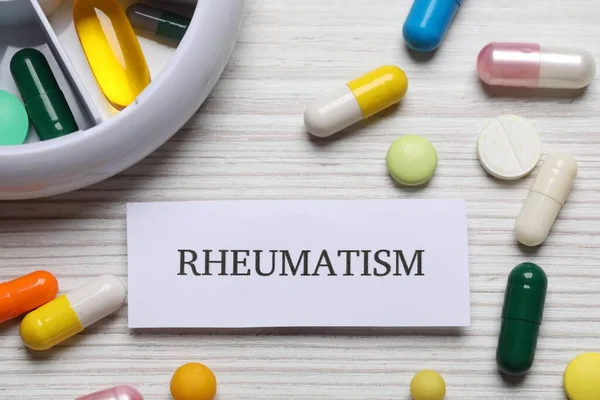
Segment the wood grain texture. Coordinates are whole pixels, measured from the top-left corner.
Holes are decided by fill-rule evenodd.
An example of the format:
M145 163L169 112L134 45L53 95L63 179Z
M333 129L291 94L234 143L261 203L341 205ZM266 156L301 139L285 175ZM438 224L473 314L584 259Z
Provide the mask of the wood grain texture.
M0 399L69 399L119 383L133 383L150 399L170 399L168 385L173 370L186 361L202 361L214 369L219 381L219 400L270 399L316 399L359 400L409 399L408 386L414 372L426 367L441 371L448 384L448 399L564 399L561 376L567 363L578 353L600 349L600 252L600 160L599 156L600 90L596 81L583 94L519 91L486 91L476 78L475 61L478 50L490 41L526 41L550 44L577 44L600 56L599 27L600 3L588 0L466 0L442 48L429 60L414 60L404 48L400 29L410 6L410 0L249 0L244 27L228 68L206 104L176 136L147 159L114 178L80 191L43 200L0 203L0 280L7 280L37 268L47 268L58 276L63 293L104 272L126 279L125 204L130 201L166 201L220 199L300 199L465 198L468 212L473 324L463 331L287 331L274 334L209 334L198 332L134 332L127 330L127 307L50 352L32 355L21 343L16 322L0 326ZM575 186L544 247L531 252L516 245L511 228L535 174L514 183L502 183L487 176L474 155L477 136L489 117L512 112L527 118L541 130L544 153L561 150L573 153L581 167ZM307 101L385 62L403 67L411 81L407 96L400 106L329 140L312 141L303 129L302 114ZM528 259L542 265L549 275L549 293L534 368L522 382L505 382L497 372L494 358L506 277L513 266ZM385 152L392 141L405 132L426 135L439 151L439 167L433 180L422 190L396 187L385 171Z

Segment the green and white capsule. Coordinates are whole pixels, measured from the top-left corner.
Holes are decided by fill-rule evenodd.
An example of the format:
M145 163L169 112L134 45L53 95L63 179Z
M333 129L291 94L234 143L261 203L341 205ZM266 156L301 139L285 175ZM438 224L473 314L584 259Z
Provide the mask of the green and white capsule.
M190 24L191 20L183 16L169 11L163 10L145 4L137 3L133 3L127 10L127 16L130 22L135 29L151 33L163 38L178 41L182 40Z

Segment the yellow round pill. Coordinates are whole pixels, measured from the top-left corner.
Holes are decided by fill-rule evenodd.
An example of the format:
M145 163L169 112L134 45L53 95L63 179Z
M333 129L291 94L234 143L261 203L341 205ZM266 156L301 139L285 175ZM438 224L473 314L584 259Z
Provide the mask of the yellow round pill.
M395 181L403 185L410 186L422 185L431 179L437 167L438 159L437 152L432 144L424 137L416 135L404 135L394 141L388 150L386 157L386 162L389 173Z
M600 353L589 352L576 356L568 365L564 374L564 386L565 392L569 400L596 400L600 399Z
M217 383L215 375L209 368L202 364L198 363L188 363L179 367L174 373L170 383L170 389L172 396L175 400L212 400L216 394L217 388Z
M414 376L410 384L410 389L411 397L415 400L441 400L445 397L446 391L446 385L442 376L437 372L430 370L422 370Z

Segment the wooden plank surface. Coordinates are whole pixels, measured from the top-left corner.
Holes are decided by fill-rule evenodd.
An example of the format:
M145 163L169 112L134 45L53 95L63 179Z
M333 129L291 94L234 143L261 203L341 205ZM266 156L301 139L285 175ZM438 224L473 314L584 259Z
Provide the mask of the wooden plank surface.
M174 368L187 361L202 361L214 370L219 381L219 400L268 399L318 399L359 400L408 399L408 384L418 369L431 368L440 371L448 383L448 399L563 399L562 374L567 363L578 353L600 349L600 279L598 241L600 234L600 133L600 92L597 82L579 94L515 90L485 91L475 72L475 59L482 46L491 41L521 41L582 46L600 57L599 27L600 3L589 0L520 0L466 0L441 50L428 60L414 60L403 47L401 26L410 6L410 0L249 0L244 27L228 68L206 104L174 138L140 164L101 184L53 198L0 204L0 280L6 280L41 267L56 273L65 292L99 274L112 273L126 280L125 204L130 201L166 201L216 199L299 199L464 198L467 202L470 252L472 327L463 331L355 330L286 331L269 334L209 334L191 331L132 332L127 329L127 307L64 344L44 354L28 353L19 339L17 321L0 326L0 399L69 399L119 383L134 383L148 399L170 399L168 383ZM537 169L529 178L508 184L491 179L477 163L475 145L479 132L489 118L510 112L527 118L541 131L544 154L554 151L572 152L580 164L579 175L569 199L544 246L533 251L517 246L511 229ZM399 65L406 71L411 85L402 105L329 141L311 140L303 129L302 114L308 101L385 62ZM550 285L534 368L522 382L507 382L498 375L494 358L507 273L515 265L530 259L547 270ZM385 170L385 153L393 140L404 133L425 134L439 150L439 171L424 189L404 189L394 185Z

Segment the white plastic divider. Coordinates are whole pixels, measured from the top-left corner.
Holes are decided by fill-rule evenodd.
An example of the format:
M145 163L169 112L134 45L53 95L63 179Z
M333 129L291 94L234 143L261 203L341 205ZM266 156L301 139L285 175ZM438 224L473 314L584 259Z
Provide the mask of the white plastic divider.
M49 47L53 55L70 84L74 88L79 101L87 114L93 125L101 123L103 119L98 109L92 100L87 89L83 83L69 58L40 5L37 0L20 0L30 2L43 29L47 39Z

